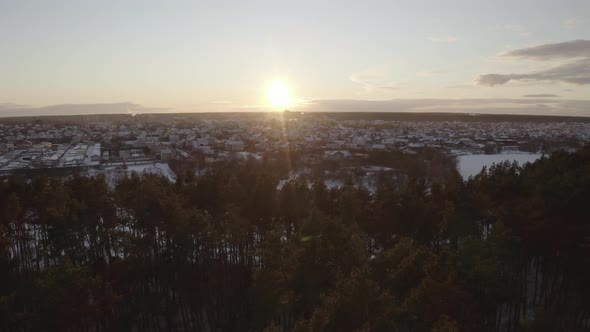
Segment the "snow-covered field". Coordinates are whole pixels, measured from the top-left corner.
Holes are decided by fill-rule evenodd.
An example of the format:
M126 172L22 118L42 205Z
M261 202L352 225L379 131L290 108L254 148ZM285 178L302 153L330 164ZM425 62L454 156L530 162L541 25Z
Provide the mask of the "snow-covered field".
M376 180L374 176L364 176L357 178L356 182L355 187L362 187L373 193L377 190ZM331 178L327 178L323 181L327 189L338 189L344 187L344 180L340 179ZM294 180L297 178L292 178L288 179L284 179L280 180L276 188L277 190L281 190L284 186L289 180ZM314 183L310 180L307 180L307 186L311 189Z
M338 189L344 186L344 181L336 179L329 178L324 180L324 184L326 185L327 189ZM295 180L297 178L291 178L289 179L284 179L280 180L276 188L277 190L281 190L287 182L287 181L291 180ZM312 180L307 180L307 184L308 188L312 188L313 184Z
M166 177L169 181L174 182L176 181L176 176L167 163L155 162L148 163L127 164L125 169L121 168L121 166L108 166L104 169L100 170L92 169L88 171L88 175L91 176L100 174L104 174L110 186L113 187L118 180L126 175L130 175L135 171L138 175L147 174L157 174Z
M510 162L516 161L520 166L528 162L534 162L542 156L541 154L519 153L507 153L505 154L479 155L463 155L457 157L458 163L457 167L459 172L464 179L466 179L470 176L474 176L480 172L484 166L490 167L493 163L499 163L507 160Z
M167 178L172 182L176 182L176 176L167 163L161 163L157 162L155 163L139 165L127 165L127 171L130 175L134 171L140 174L147 173L152 174L156 174L161 175Z

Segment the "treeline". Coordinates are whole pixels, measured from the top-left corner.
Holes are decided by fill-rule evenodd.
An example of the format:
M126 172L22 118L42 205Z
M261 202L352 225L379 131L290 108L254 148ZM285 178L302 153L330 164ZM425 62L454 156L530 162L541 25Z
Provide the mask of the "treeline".
M523 168L507 163L492 167L466 182L455 172L438 183L415 178L400 186L383 181L375 194L350 186L329 190L319 181L312 186L291 181L277 191L279 176L272 163L250 161L241 165L229 163L198 177L188 173L173 184L156 175L133 176L120 180L113 190L102 177L38 178L28 181L13 177L0 181L0 331L490 331L585 331L590 325L590 208L590 148L573 154L555 153Z

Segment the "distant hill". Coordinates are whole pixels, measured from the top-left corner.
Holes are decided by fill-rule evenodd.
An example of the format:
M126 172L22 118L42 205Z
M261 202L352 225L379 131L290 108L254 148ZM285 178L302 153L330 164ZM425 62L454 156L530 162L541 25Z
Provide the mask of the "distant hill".
M0 123L14 123L34 120L61 123L107 122L112 121L120 122L137 121L162 122L179 121L212 120L241 120L259 118L297 117L310 120L317 119L331 119L339 121L361 120L368 121L380 120L387 121L452 121L475 122L581 122L586 123L590 122L590 117L576 116L541 115L491 114L424 112L318 112L308 113L292 112L288 113L276 112L212 112L208 113L159 113L137 114L95 114L73 115L21 116L0 118Z

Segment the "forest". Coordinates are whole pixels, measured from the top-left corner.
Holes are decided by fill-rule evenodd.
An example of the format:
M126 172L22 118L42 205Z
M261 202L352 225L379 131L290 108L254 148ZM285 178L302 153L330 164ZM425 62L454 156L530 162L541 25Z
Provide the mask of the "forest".
M134 174L111 185L102 177L75 176L65 177L5 178L0 181L0 331L422 331L443 332L466 331L586 331L590 323L590 147L572 153L556 152L529 165L497 164L465 182L456 171L441 179L411 178L402 185L382 180L375 193L350 185L330 190L319 180L312 185L292 180L279 190L277 168L270 162L227 163L198 176L188 172L172 183L160 176Z

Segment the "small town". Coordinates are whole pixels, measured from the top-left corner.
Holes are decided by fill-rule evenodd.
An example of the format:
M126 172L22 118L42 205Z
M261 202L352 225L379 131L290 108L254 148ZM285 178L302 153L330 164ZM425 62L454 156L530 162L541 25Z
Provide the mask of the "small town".
M0 174L33 172L43 170L59 174L68 174L73 171L81 171L89 174L104 173L149 172L162 175L174 182L176 174L169 166L169 162L188 163L197 172L225 160L258 160L286 152L299 157L296 169L302 169L325 162L337 162L336 167L341 170L376 155L421 156L427 150L452 158L468 155L544 154L557 150L573 151L590 141L590 122L570 120L542 121L521 119L517 122L499 121L469 121L437 119L400 120L373 119L360 116L354 119L315 114L306 114L287 111L269 114L232 114L196 116L171 115L121 116L86 118L37 118L33 121L14 121L0 123ZM360 162L364 167L380 166L382 170L391 169L395 164L364 162Z

